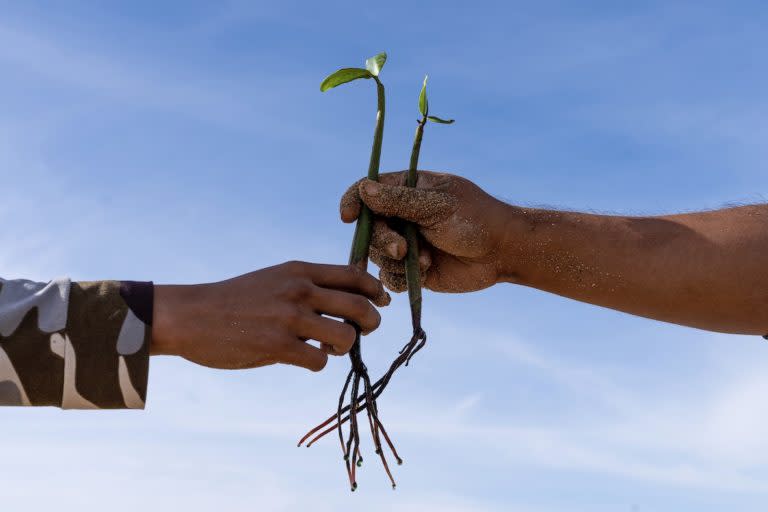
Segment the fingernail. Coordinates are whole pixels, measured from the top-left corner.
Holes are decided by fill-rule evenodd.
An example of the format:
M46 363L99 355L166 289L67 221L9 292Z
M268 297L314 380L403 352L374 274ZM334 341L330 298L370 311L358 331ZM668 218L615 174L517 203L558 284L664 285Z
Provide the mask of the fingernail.
M371 196L375 196L379 195L381 187L378 183L369 180L364 183L364 189L367 194Z
M393 242L387 245L387 252L390 257L394 259L398 259L398 246L397 242Z

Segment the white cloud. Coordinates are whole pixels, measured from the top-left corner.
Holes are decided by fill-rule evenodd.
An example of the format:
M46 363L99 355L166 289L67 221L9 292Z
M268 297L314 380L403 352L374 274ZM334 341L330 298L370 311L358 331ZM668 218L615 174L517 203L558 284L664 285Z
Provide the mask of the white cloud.
M246 94L239 84L213 76L191 72L174 63L144 60L139 62L126 55L109 54L107 49L96 50L81 43L68 42L61 34L55 39L17 27L0 24L0 62L4 63L6 68L22 70L38 76L45 83L59 87L68 87L84 92L90 97L103 97L163 111L178 112L205 120L229 123L242 116L244 108L252 106L243 104L243 98L255 99L253 95ZM267 97L270 89L264 88L258 95L262 108L272 104Z

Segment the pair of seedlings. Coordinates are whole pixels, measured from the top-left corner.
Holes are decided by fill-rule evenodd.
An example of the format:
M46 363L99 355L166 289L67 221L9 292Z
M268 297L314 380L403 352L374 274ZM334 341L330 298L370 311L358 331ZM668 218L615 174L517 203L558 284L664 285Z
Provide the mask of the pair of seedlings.
M395 371L410 360L426 344L427 336L421 325L422 301L419 262L419 239L417 225L407 222L403 226L403 234L407 242L407 253L404 264L412 321L412 336L384 375L377 382L372 383L361 355L360 330L356 325L356 339L349 353L351 366L341 391L335 414L308 432L299 442L299 447L308 440L308 447L327 434L337 431L352 492L357 488L356 470L363 462L360 446L358 413L366 412L376 454L378 455L394 489L396 485L382 446L382 437L399 465L403 463L379 417L376 401L388 384ZM342 68L325 78L319 88L324 91L358 79L373 79L377 90L377 114L367 178L378 182L385 116L385 90L379 76L387 57L384 52L366 60L366 68ZM419 96L418 105L420 114L414 139L406 181L406 186L415 187L418 179L417 168L424 128L428 121L449 125L454 120L446 120L430 115L426 90L427 78L425 77ZM373 223L373 214L367 206L363 204L356 224L349 262L365 270L367 266ZM346 438L342 426L347 422L351 423ZM349 403L345 403L349 390Z

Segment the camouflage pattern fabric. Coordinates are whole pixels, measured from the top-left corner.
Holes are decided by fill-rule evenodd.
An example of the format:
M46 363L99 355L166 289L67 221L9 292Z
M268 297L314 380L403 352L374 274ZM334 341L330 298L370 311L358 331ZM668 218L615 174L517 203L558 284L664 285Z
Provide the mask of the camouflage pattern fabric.
M57 279L45 284L22 280L5 280L0 278L0 405L39 406L55 406L67 409L108 409L121 408L142 409L145 404L148 375L152 295L152 284L116 281L72 282L67 279Z

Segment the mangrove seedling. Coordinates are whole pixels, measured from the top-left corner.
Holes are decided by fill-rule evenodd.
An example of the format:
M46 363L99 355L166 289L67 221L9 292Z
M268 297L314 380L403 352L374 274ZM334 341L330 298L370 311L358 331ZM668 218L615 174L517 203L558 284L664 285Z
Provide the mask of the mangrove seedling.
M405 262L405 273L411 313L413 333L411 339L401 351L401 356L406 354L405 363L406 367L411 359L425 344L427 339L426 334L421 325L422 309L421 277L419 263L419 240L418 225L407 221L404 227L404 234L407 244L407 252ZM429 114L429 106L426 89L428 76L425 76L419 96L418 106L421 117L417 122L417 127L411 152L406 182L407 187L416 187L418 179L418 164L424 128L428 121L443 124L453 124L453 119L446 120Z
M361 335L359 326L355 326L356 338L349 354L351 366L340 394L336 414L331 418L340 418L347 410L351 419L349 432L345 440L342 426L344 422L340 421L332 428L337 430L352 492L357 488L356 475L356 468L362 465L363 459L360 449L359 429L357 419L357 413L366 410L375 448L394 487L395 483L388 466L387 460L381 445L382 434L398 460L395 450L379 418L374 391L367 369L362 359L360 339ZM320 85L320 91L325 91L346 83L360 79L372 79L376 85L377 95L377 115L367 177L377 182L379 170L385 115L385 89L379 77L380 72L386 61L386 53L380 53L366 60L364 68L342 68L325 78ZM349 259L350 263L366 271L372 231L372 212L363 204L356 226ZM299 446L313 433L327 425L330 421L315 428L299 442ZM349 405L344 406L345 398L349 389ZM363 393L359 395L361 381L363 385ZM364 398L365 406L361 408L361 402Z
M367 410L377 452L382 457L382 461L394 489L395 483L382 452L380 442L377 438L377 425L398 462L402 465L402 460L397 453L394 446L379 420L376 400L385 389L395 371L405 363L406 367L411 358L425 345L427 337L421 325L422 308L421 277L418 258L419 252L419 237L417 225L407 222L403 228L408 250L404 263L412 321L412 336L408 343L400 350L398 357L394 360L385 374L370 387L366 386L366 393L358 397L353 389L351 403L342 407L344 397L351 378L351 372L345 383L336 413L310 431L299 441L299 445L314 435L307 447L334 430L341 432L341 426L350 420L351 430L356 429L356 415L363 410ZM417 127L411 152L408 172L406 178L406 186L415 187L418 180L418 163L425 124L429 121L442 124L453 124L453 119L446 120L429 114L428 100L426 91L427 77L425 77L419 96L418 106L421 117L417 122ZM340 434L346 462L349 446L344 447L343 438ZM350 478L354 483L354 464ZM353 482L352 491L357 487ZM357 466L363 461L360 457Z

